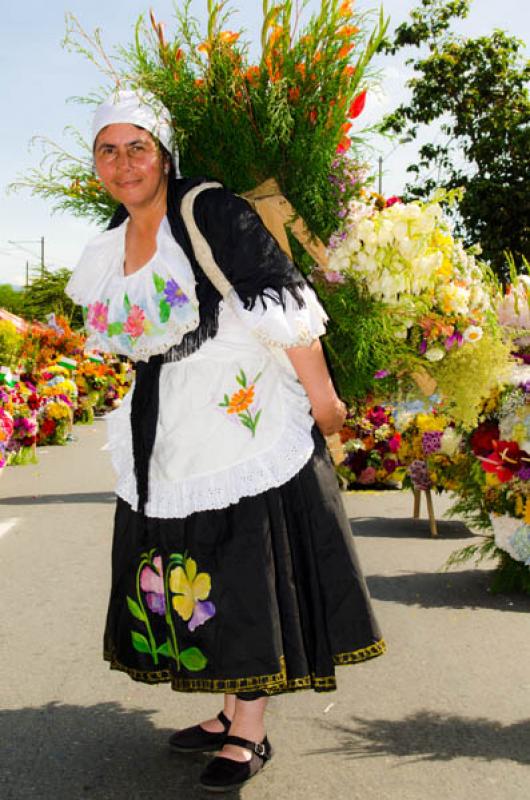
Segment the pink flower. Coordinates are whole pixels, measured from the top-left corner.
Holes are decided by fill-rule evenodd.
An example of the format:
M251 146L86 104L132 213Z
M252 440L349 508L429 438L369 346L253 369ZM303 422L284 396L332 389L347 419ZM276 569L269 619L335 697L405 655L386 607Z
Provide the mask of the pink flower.
M144 313L143 309L136 305L133 305L130 310L128 317L124 325L123 330L133 338L137 338L143 334L144 330L145 313Z
M88 325L99 332L106 332L108 325L108 308L104 303L97 301L88 306Z
M364 469L361 473L358 479L361 484L368 485L374 483L376 480L376 471L374 467L369 466Z
M397 433L388 440L388 445L391 452L395 453L399 450L401 442L401 434Z
M140 575L140 586L146 595L147 603L151 611L161 615L165 615L165 599L162 560L160 556L156 556L153 560L154 571L149 565L144 567Z
M330 283L344 283L345 279L344 275L337 271L325 271L324 274L325 279Z

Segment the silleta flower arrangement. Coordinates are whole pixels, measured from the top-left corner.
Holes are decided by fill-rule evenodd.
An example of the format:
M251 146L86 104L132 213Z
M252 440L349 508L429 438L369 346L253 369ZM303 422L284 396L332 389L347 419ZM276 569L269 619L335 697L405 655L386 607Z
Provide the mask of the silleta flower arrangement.
M404 388L412 377L430 393L436 392L453 418L468 427L474 425L481 400L495 383L502 380L509 370L509 344L504 342L494 309L499 290L489 269L453 237L441 203L452 200L452 195L441 194L427 202L402 203L394 197L389 202L375 195L363 202L353 201L343 226L331 240L328 269L316 274L318 288L325 298L332 297L334 306L341 303L350 315L352 347L357 348L350 372L363 367L363 357L370 368L376 368L373 377L386 381L389 388ZM379 328L359 332L356 325L367 302L373 322L380 321ZM348 335L347 322L343 322L344 334ZM337 348L344 354L344 342ZM340 316L331 312L334 322ZM346 384L350 374L345 370ZM353 389L358 387L353 376Z
M254 62L249 59L249 47L241 31L233 30L227 3L207 0L208 19L205 32L191 15L189 1L177 12L174 34L151 12L149 21L139 18L133 43L118 48L115 57L104 50L99 30L92 36L85 32L75 17L68 15L66 45L91 60L104 75L106 87L82 101L97 103L117 85L149 90L165 104L172 116L183 175L204 175L220 180L237 193L244 193L273 178L312 233L326 241L337 226L337 184L328 178L333 174L339 186L350 179L348 162L340 158L360 143L362 132L353 128L364 107L371 80L370 62L385 35L387 24L381 12L374 21L372 13L357 11L352 0L321 0L320 8L307 20L301 3L289 1L276 4L264 0L260 53ZM46 139L44 164L16 184L53 201L55 207L106 223L115 206L93 174L90 148L77 137L80 155L73 155Z
M462 515L478 528L487 531L481 544L468 547L453 554L448 563L452 565L474 557L480 560L488 556L496 558L498 563L494 586L498 591L520 589L530 593L530 371L528 367L517 367L510 383L502 389L495 390L485 404L479 425L464 437L465 447L460 461L453 466L451 478L457 499L451 513Z
M401 433L401 445L398 452L398 456L401 462L407 465L407 475L403 485L416 490L434 489L440 491L454 488L449 477L449 469L454 459L458 458L462 437L449 417L435 409L429 413L422 412L412 415L401 415L397 417Z

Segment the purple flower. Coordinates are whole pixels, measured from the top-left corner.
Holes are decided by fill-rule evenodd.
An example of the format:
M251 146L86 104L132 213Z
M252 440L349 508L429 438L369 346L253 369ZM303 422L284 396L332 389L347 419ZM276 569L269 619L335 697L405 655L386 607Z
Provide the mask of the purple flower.
M374 378L378 380L383 379L387 377L391 374L389 370L384 369L378 371L374 374Z
M530 465L526 466L526 465L521 467L517 474L517 476L520 480L529 481L530 481Z
M188 623L188 627L191 632L194 632L196 628L205 623L206 621L214 616L216 612L216 608L213 602L209 601L197 601L191 618Z
M345 278L340 272L336 271L325 271L324 276L327 282L331 283L335 283L337 284L345 282Z
M188 303L190 301L177 282L173 279L169 279L166 284L164 290L164 294L167 301L171 307L178 306L182 306Z
M428 431L423 433L422 440L422 449L426 455L432 454L440 451L441 448L442 432L438 431Z
M409 474L415 489L424 490L430 488L431 484L427 467L425 461L419 460L414 460L409 467Z
M426 353L428 346L428 341L425 339L423 339L420 344L419 349L419 351L420 355L424 355Z

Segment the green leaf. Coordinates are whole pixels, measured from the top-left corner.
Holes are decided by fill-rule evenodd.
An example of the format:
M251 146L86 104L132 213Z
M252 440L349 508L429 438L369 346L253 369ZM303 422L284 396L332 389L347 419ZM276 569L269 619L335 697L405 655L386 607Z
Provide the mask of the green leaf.
M107 335L112 336L116 335L120 335L123 331L123 322L113 322L108 325L107 331Z
M246 388L247 384L247 380L245 372L241 369L240 374L236 377L236 381L244 388Z
M254 428L256 428L262 412L261 409L257 412L257 413L254 418Z
M157 653L164 656L168 658L175 658L173 647L169 639L158 648L157 649Z
M178 553L171 553L169 557L170 562L182 565L184 564L184 557L182 554Z
M152 654L150 645L146 637L143 635L135 631L131 631L132 642L134 649L139 652Z
M143 622L146 620L146 615L137 602L128 596L127 597L127 603L130 613L137 619Z
M153 273L153 281L156 289L158 293L160 293L164 291L165 285L165 281L162 277L155 273Z
M196 647L192 647L185 650L180 653L180 660L186 669L193 672L201 671L207 666L208 661L204 654Z
M171 312L171 306L165 300L161 300L159 305L160 317L160 323L166 323L169 319Z
M131 309L131 304L129 299L127 293L125 293L124 298L124 307L127 313L129 313Z

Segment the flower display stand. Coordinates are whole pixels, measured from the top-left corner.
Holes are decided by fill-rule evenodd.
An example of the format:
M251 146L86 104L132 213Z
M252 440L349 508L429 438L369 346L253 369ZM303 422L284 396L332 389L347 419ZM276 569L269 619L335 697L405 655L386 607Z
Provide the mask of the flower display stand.
M415 519L420 519L421 496L422 492L425 494L431 537L438 537L438 532L430 487L426 489L413 489L414 500L413 517Z

